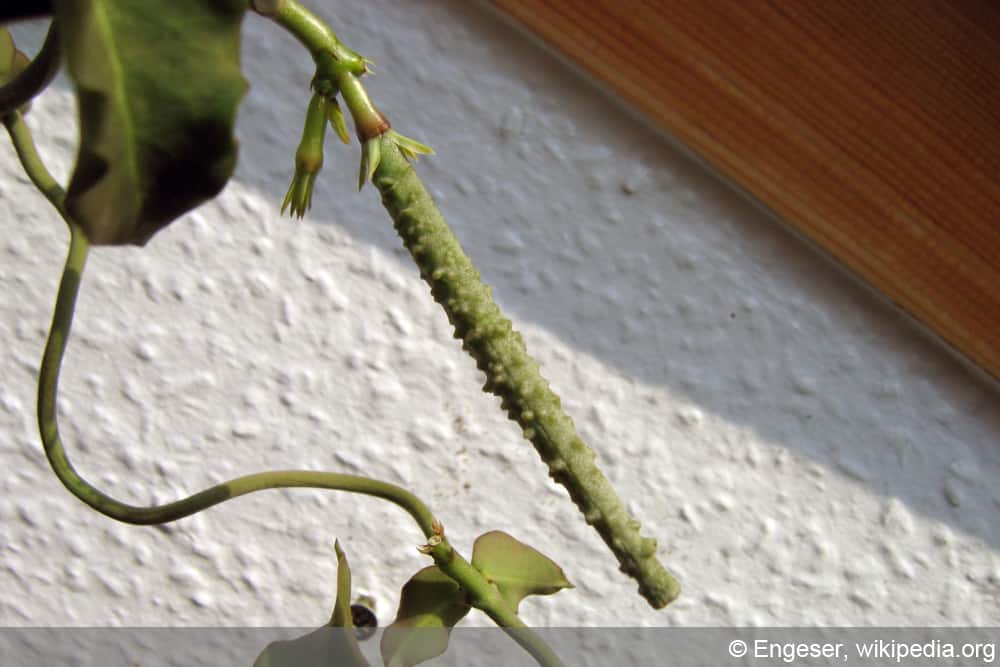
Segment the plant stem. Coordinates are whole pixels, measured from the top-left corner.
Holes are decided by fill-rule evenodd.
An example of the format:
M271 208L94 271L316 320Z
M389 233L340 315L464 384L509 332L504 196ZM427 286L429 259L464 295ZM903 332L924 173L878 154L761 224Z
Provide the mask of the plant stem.
M47 457L58 478L75 496L100 513L125 523L145 525L166 523L180 519L232 498L267 489L296 487L341 490L382 498L399 506L410 514L427 538L434 534L435 519L426 505L410 492L398 486L364 477L335 473L299 470L272 471L244 476L211 487L181 500L158 506L134 506L120 502L97 489L78 474L66 455L59 434L56 408L59 374L71 327L75 304L89 245L80 227L71 223L70 247L58 293L50 334L45 348L40 374L38 397L38 422Z
M363 141L378 136L389 128L388 123L375 107L357 77L367 72L365 60L358 54L341 43L334 33L325 22L295 0L255 0L252 6L260 14L273 20L299 40L312 55L317 65L317 78L326 79L337 86L354 118L359 139Z
M529 629L502 596L497 588L488 581L479 570L457 552L448 542L441 529L437 534L441 541L429 552L439 569L458 583L466 594L471 605L485 613L515 641L523 647L542 667L561 667L562 662L538 634Z
M361 142L380 136L390 128L388 120L380 113L371 100L358 77L349 72L340 72L337 76L336 82L355 123L357 134Z
M491 294L409 162L390 138L384 138L374 182L399 234L438 303L445 309L454 331L487 379L484 389L498 396L509 417L521 426L524 437L532 443L549 468L550 477L566 487L588 523L593 525L619 560L622 571L638 580L640 592L654 608L661 608L674 599L680 590L677 582L656 558L656 540L640 536L639 522L629 516L609 481L595 464L595 454L578 435L572 421L562 409L560 400L542 376L537 363L527 352L524 342L494 301Z
M56 181L44 165L38 153L29 129L20 112L15 110L4 114L2 120L8 131L23 168L31 181L41 193L45 196L61 215L65 215L64 205L65 191Z
M57 22L53 19L42 47L37 55L28 66L11 81L0 88L0 114L5 116L8 112L18 109L37 95L51 82L57 72L61 62L61 45Z
M330 59L345 69L359 75L366 71L365 60L355 52L342 44L327 24L309 10L294 0L254 0L251 7L260 14L275 21L300 41L312 55L318 66L325 66L329 63L321 62Z

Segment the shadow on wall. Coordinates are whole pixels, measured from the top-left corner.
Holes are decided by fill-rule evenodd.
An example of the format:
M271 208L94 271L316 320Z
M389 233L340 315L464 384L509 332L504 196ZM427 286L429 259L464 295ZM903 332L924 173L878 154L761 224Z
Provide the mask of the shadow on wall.
M572 348L646 385L665 388L676 400L853 479L879 494L1000 548L1000 497L987 481L1000 477L1000 412L995 387L972 374L926 335L658 135L617 106L597 89L480 6L456 0L434 0L413 20L401 3L369 2L363 12L378 12L392 33L392 38L371 31L363 13L337 17L338 30L358 50L381 65L368 88L399 131L432 144L439 155L421 163L427 183L503 308L517 319L544 327ZM286 189L311 75L309 58L257 17L247 17L246 74L253 86L240 115L241 161L237 178L257 188L277 207ZM373 192L353 193L358 144L346 148L329 141L326 169L315 194L311 224L337 224L359 239L409 264ZM670 443L675 456L701 457L710 466L722 443L712 453L689 443ZM672 425L679 417L668 405L657 419Z

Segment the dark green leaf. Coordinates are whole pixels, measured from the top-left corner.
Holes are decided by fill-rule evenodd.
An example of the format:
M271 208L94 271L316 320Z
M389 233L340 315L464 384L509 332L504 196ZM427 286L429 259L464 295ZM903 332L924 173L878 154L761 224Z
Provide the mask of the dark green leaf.
M220 192L235 168L237 148L232 133L238 104L247 87L240 71L240 29L247 2L239 0L57 0L56 15L64 40L65 61L77 91L81 133L79 156L67 191L67 207L93 244L144 244L161 228Z
M561 569L556 563L533 548L500 531L493 531L478 537L474 545L472 563L489 581L497 586L504 598L516 611L521 600L530 595L547 595L572 586Z

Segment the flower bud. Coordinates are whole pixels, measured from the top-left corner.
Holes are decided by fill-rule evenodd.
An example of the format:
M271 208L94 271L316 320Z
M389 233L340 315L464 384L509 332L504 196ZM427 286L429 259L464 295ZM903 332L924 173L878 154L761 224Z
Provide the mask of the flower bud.
M281 214L291 205L291 215L301 218L311 207L312 192L315 180L323 164L323 143L327 121L329 101L323 94L317 93L312 96L307 112L301 141L296 153L294 176L281 207Z

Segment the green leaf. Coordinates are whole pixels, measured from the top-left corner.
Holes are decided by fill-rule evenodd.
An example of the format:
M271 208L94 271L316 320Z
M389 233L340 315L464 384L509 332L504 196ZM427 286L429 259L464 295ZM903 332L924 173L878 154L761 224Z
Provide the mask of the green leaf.
M7 29L0 25L0 86L5 85L14 79L29 66L31 61L23 52L16 48L15 42ZM30 102L22 106L19 110L25 112L29 106Z
M0 26L0 86L16 74L13 70L14 61L16 52L16 47L12 37L9 32L5 27Z
M353 628L353 617L351 611L351 574L346 557L337 540L334 546L338 562L337 591L334 609L329 622L329 626Z
M438 656L447 649L450 629L468 613L470 607L466 602L464 593L456 582L435 566L430 566L419 571L404 586L401 592L400 607L395 620L384 632L380 645L383 660L388 667L409 667Z
M247 87L240 71L240 28L248 0L56 0L56 16L62 32L66 65L77 89L81 134L79 155L67 192L67 207L94 245L144 244L161 228L220 192L235 168L237 148L232 132L238 105Z
M506 601L516 611L521 600L530 595L548 595L573 586L567 579L563 571L556 563L533 548L500 531L493 531L481 535L474 544L472 563L491 583L495 584Z
M295 639L276 641L268 644L255 660L252 667L329 667L333 665L340 667L371 667L358 649L353 629L325 626Z
M351 612L351 572L345 555L337 540L334 546L338 561L337 590L333 614L328 625L295 639L273 642L266 647L254 662L254 667L327 667L334 665L349 667L370 667L358 645Z

